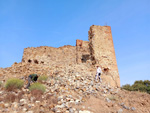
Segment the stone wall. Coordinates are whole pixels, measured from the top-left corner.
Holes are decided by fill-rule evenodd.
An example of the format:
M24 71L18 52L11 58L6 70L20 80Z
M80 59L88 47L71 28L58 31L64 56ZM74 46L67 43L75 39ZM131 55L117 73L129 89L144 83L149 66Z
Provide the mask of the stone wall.
M120 80L118 70L115 54L115 52L113 42L111 31L111 27L109 26L96 26L94 25L90 27L89 34L89 45L91 57L92 63L94 65L100 65L100 66L103 70L105 77L104 77L105 79L110 85L115 86L120 86Z
M88 41L78 40L76 40L76 60L77 58L76 62L79 64L80 63L88 63L89 62L90 64L90 56L89 43Z
M57 48L56 48L45 46L38 47L34 48L33 47L29 48L25 48L24 51L22 61L23 62L25 63L38 64L46 66L64 65L69 64L76 63L76 48L73 46L67 45L69 46L65 46Z
M65 65L80 63L86 63L88 59L89 61L90 59L89 42L87 41L80 40L76 40L76 46L65 46L57 48L45 46L38 47L34 48L34 47L29 48L25 48L24 51L23 55L22 62L27 63L34 64L38 64L47 66L62 65L62 64Z

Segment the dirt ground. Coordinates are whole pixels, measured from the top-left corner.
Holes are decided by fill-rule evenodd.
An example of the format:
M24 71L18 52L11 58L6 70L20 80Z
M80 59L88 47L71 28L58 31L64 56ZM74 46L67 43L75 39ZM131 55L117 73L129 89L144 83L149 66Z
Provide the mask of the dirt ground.
M88 98L87 98L86 102L79 106L77 107L80 109L86 109L92 111L94 113L150 113L150 95L145 93L137 92L131 92L123 90L121 90L118 92L119 93L114 95L114 99L113 99L109 102L107 101L102 97L101 96L97 97L91 96Z

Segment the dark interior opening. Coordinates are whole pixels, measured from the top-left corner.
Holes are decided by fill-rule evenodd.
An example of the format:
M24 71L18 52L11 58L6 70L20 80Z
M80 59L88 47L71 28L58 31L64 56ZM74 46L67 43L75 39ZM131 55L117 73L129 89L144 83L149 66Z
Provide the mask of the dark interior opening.
M44 61L41 61L41 64L44 64Z
M33 61L29 59L28 62L31 63Z
M86 61L90 59L90 55L86 54L87 55L82 55L82 60L81 58L82 62L82 63L86 63Z
M33 61L35 62L33 63L38 64L38 61L36 60Z
M108 72L109 70L109 68L104 68L104 72Z

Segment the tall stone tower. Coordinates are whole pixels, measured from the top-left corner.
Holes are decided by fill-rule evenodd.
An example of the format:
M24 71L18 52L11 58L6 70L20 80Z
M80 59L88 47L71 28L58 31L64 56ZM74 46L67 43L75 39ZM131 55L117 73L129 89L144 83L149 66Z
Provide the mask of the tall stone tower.
M116 86L120 87L120 80L118 70L116 59L114 47L113 42L111 31L111 27L109 26L96 26L94 25L90 27L89 34L89 45L91 57L92 63L95 65L99 65L101 66L103 70L104 76L105 81L112 86ZM111 82L111 81L115 81L116 82Z

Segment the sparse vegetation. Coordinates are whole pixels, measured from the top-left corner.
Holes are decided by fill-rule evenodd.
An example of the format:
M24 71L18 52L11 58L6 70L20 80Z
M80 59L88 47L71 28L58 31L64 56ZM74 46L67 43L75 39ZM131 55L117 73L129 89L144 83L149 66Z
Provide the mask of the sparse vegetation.
M108 95L108 98L113 101L117 101L118 99L118 97L114 95Z
M120 88L122 89L129 90L127 91L132 91L132 86L131 88L130 84L125 84L127 85L124 85Z
M139 80L141 81L135 81L133 85L131 85L127 84L122 86L122 90L123 89L130 91L135 91L146 92L150 94L150 81L148 80L144 80L146 81Z
M42 101L42 96L43 92L41 90L37 90L35 89L31 91L31 95L35 97L35 101L36 100Z
M21 89L22 88L24 84L23 80L17 79L18 78L13 78L11 79L10 79L6 82L5 87L6 89L10 91L16 89Z
M43 92L44 93L46 89L45 90L45 86L40 83L36 83L32 84L29 88L30 91L37 90L39 90Z
M46 81L48 78L48 76L44 75L42 77L41 75L38 79L38 81Z
M24 91L23 93L22 91L18 93L18 95L13 94L15 93L9 92L4 96L4 97L0 99L0 101L7 102L16 102L14 101L19 102L22 97L24 93Z

